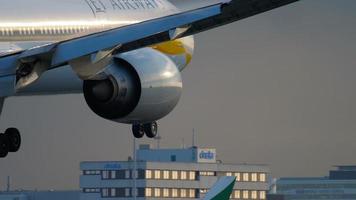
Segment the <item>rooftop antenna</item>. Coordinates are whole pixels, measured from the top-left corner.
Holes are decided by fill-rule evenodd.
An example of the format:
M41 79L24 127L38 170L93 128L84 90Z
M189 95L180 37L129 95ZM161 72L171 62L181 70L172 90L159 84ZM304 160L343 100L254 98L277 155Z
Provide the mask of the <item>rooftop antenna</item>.
M10 192L11 186L10 180L10 176L7 176L7 190L5 191Z
M157 142L157 144L156 148L159 149L160 149L160 143L162 138L159 134L159 131L156 136L155 135L154 140L158 141Z
M195 131L195 128L193 128L192 133L192 147L195 147L196 145Z

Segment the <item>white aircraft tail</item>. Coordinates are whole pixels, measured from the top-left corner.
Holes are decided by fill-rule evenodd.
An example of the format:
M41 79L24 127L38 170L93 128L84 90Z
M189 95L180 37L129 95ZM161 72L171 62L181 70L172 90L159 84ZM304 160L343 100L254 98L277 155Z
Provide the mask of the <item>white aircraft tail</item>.
M230 176L226 177L221 177L213 186L205 196L203 200L229 200L235 184L236 178L237 177L233 177Z

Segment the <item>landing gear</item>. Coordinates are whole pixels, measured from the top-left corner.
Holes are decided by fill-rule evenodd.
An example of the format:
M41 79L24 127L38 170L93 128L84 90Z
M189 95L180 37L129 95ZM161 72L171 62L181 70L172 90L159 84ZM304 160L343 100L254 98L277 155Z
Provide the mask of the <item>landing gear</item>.
M0 134L0 158L3 158L7 156L9 152L16 152L20 149L21 143L21 136L19 131L15 128L8 128L5 132L4 134Z
M143 137L145 133L144 132L143 126L140 124L136 124L132 125L132 131L135 138L141 138Z
M158 127L157 122L150 122L152 123L140 124L136 124L132 125L132 131L135 138L141 138L146 134L147 137L149 138L153 138L157 136L158 131Z

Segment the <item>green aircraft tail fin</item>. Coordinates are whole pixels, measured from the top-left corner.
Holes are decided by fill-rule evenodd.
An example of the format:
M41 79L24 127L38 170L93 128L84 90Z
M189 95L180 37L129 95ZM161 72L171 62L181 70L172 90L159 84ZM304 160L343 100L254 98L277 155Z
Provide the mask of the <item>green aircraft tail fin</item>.
M205 200L229 200L235 184L236 178L237 177L221 177L214 185L205 196L204 199Z

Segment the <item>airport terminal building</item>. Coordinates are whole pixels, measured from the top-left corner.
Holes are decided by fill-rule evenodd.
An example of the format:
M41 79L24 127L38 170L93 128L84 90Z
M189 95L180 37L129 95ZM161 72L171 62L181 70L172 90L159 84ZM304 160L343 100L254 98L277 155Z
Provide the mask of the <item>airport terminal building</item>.
M279 199L284 200L317 200L321 199L338 200L356 200L356 166L337 166L337 170L331 170L328 177L318 177L296 178L281 178L276 181L273 186L273 193L277 194L275 199Z
M266 199L266 195L269 188L268 182L269 168L265 165L231 164L227 164L216 161L216 149L194 147L181 149L151 149L149 145L141 145L136 153L137 161L130 160L126 161L90 162L82 162L80 168L82 172L80 179L81 192L80 197L81 200L113 199L137 199L141 200L150 199L198 199L202 198L213 184L222 176L236 176L236 182L231 199L254 199L261 200Z

